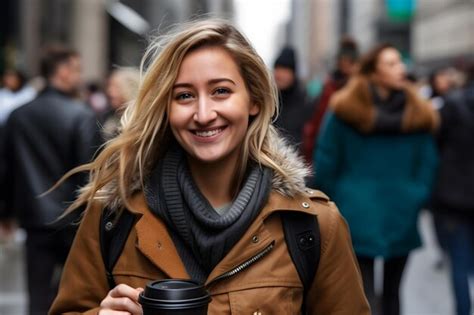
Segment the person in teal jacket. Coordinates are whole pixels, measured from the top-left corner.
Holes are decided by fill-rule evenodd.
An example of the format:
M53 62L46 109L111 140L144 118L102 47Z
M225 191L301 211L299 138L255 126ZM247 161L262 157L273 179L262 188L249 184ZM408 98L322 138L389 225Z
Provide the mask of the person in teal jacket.
M398 51L391 45L385 44L377 47L362 59L359 74L349 81L348 85L334 95L330 102L330 110L327 115L318 142L318 148L314 155L315 186L325 191L338 206L350 227L354 248L361 268L365 290L373 311L377 315L377 305L381 306L381 314L399 314L399 288L402 276L410 251L420 246L421 242L417 229L417 219L419 211L428 199L436 171L437 157L434 140L431 133L437 128L439 118L430 105L419 98L415 90L405 81L405 70ZM378 303L374 290L374 260L377 256L384 258L384 283L382 299Z

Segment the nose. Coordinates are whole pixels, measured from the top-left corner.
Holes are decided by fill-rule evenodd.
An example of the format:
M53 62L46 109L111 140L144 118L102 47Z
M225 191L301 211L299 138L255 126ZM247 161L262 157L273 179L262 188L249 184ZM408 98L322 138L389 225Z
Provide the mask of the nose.
M200 125L207 125L213 121L217 118L217 113L214 108L212 100L206 97L200 97L197 103L197 107L196 112L195 112L193 117L194 121Z

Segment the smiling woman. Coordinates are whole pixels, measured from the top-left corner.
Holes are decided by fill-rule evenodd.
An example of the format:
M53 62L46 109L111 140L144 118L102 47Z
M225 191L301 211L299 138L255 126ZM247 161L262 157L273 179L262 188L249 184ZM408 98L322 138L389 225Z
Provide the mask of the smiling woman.
M368 314L369 310L351 245L347 227L336 208L323 193L305 188L304 183L308 170L293 148L285 143L271 123L277 104L274 83L262 60L241 33L227 22L210 20L191 23L167 38L166 42L153 43L143 62L148 65L135 105L127 107L123 121L122 133L109 142L93 162L73 171L90 170L91 178L70 210L86 204L86 211L63 274L60 291L50 314L77 312L108 314L141 314L138 296L147 282L158 279L173 278L191 279L205 285L212 297L208 314L251 314L257 312L264 314L299 314L303 308L310 314ZM304 215L310 220L319 222L321 243L319 268L315 277L301 279L287 247L282 222L283 214ZM109 287L101 259L83 259L98 256L100 245L99 226L102 216L112 212L118 216L132 214L136 220L112 273L116 287Z
M184 58L174 88L174 95L169 114L170 126L174 136L188 156L188 164L192 174L203 173L206 177L214 173L215 188L220 187L217 192L225 192L225 196L219 200L215 200L216 190L212 189L202 191L213 207L218 207L231 201L237 187L231 187L232 183L229 179L235 174L241 147L247 131L250 117L256 115L259 111L259 106L252 103L244 81L235 62L230 54L223 48L210 46L201 48L191 53ZM195 180L200 180L194 175Z

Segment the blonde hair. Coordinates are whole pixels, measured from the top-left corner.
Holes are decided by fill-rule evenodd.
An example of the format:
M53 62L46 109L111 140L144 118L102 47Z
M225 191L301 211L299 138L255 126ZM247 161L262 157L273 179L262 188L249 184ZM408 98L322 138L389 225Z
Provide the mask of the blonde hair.
M248 161L252 160L277 172L285 179L290 178L282 166L282 157L276 149L279 137L277 130L272 126L272 118L277 114L277 92L273 78L262 60L246 38L233 26L227 22L219 20L203 20L189 23L172 34L152 42L142 59L141 68L143 75L135 103L127 108L122 118L122 132L105 146L92 163L80 166L66 174L64 178L81 171L90 171L90 182L82 188L76 201L68 208L67 213L84 204L90 205L94 200L105 202L116 200L125 207L132 207L128 202L139 182L143 190L144 180L155 164L164 154L172 137L168 121L167 113L172 97L172 89L182 62L188 53L204 46L216 46L224 48L233 58L237 64L248 89L251 101L259 106L260 112L250 120L248 130L242 146L241 163L238 167L237 176L242 179L246 170ZM109 185L116 188L111 195L105 188Z

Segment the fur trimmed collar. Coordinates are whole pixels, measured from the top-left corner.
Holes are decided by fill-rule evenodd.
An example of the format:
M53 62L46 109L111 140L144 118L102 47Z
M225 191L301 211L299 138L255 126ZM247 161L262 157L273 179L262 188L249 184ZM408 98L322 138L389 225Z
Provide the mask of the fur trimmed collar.
M273 161L282 168L289 178L285 178L280 174L274 171L272 181L272 190L273 190L284 196L292 197L301 194L306 195L305 177L311 174L311 168L305 163L303 158L298 153L296 148L288 144L286 140L280 136L270 141L277 154ZM117 194L117 184L114 180L96 193L95 200L112 209L118 209L123 206L123 202ZM136 177L130 189L134 194L142 190L139 178Z
M331 107L337 117L346 122L362 133L371 133L374 129L375 124L378 114L378 110L373 101L370 91L368 79L362 76L356 76L348 82L346 86L334 94L330 101ZM405 133L410 133L420 131L435 131L439 124L439 118L438 114L427 101L422 100L417 94L413 87L407 85L403 88L407 101L404 110L401 125L401 131Z

